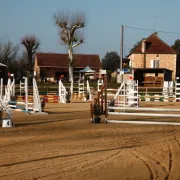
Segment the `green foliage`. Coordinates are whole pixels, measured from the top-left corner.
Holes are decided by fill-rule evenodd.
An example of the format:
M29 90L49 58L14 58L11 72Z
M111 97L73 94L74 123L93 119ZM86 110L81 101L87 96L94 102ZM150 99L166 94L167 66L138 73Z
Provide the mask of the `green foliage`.
M175 44L171 46L173 50L174 49L176 51L178 56L180 56L180 39L178 39L173 43Z
M120 58L118 54L116 53L118 52L113 51L111 52L107 52L103 59L102 60L102 65L103 69L109 70L109 71L113 72L119 68L120 64Z
M111 80L111 75L112 71L110 70L105 71L107 72L107 81L110 82Z
M179 77L180 77L180 39L178 39L173 43L175 44L171 46L173 50L174 49L177 53L177 58L176 71L176 76Z

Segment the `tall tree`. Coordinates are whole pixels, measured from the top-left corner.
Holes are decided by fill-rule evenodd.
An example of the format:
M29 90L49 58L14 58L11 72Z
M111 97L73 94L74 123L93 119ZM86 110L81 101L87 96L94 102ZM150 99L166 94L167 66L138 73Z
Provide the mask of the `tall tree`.
M5 42L1 40L0 43L0 62L9 66L13 61L16 61L19 49L19 46L17 45L13 45L13 43L9 41Z
M14 45L11 41L6 41L0 40L0 62L6 65L7 65L8 69L9 72L15 74L16 76L17 70L16 72L17 68L17 61L19 49L19 46L18 45Z
M73 81L73 69L75 61L74 57L73 56L73 49L78 46L84 42L84 38L82 34L79 30L84 28L86 24L86 18L85 13L77 11L73 12L67 11L63 11L53 15L53 17L56 24L60 29L60 39L62 40L63 44L67 46L68 50L69 60L69 80L70 82Z
M31 35L30 36L26 36L22 39L21 44L24 45L25 49L26 47L28 57L28 61L27 66L28 76L33 77L34 66L32 65L34 65L33 56L35 53L39 45L39 41L38 40L35 36Z
M177 56L176 67L176 76L179 77L180 77L180 39L177 39L171 47L177 52Z
M112 72L116 70L120 67L120 58L117 52L113 51L109 52L108 51L102 60L102 65L103 69L110 70Z
M21 79L22 77L27 76L27 69L28 71L27 67L28 61L28 56L27 51L23 51L22 53L21 51L21 55L20 53L18 59L17 64L18 66L16 70L17 72L17 79Z

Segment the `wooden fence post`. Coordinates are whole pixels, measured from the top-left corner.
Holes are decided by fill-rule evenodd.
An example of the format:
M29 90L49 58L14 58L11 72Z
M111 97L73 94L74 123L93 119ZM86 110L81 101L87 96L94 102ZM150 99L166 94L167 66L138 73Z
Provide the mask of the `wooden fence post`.
M90 110L91 122L93 122L93 106L91 102L90 104Z

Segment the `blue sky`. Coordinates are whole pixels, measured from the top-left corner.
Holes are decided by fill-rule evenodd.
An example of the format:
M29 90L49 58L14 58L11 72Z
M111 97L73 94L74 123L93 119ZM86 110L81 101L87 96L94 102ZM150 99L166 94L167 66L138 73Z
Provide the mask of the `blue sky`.
M149 1L139 0L65 0L0 0L0 38L11 41L14 43L20 43L22 37L29 34L34 34L40 41L40 46L38 51L44 52L67 53L67 49L62 45L58 36L58 29L54 24L52 16L53 14L65 9L74 10L78 10L86 12L87 20L87 27L84 29L85 43L75 49L75 53L88 54L99 54L101 58L108 52L113 50L119 53L120 49L120 29L122 25L151 29L154 29L162 31L180 32L179 10L180 4L180 0L153 0ZM124 35L124 54L127 54L134 44L142 38L149 36L153 32L143 31L125 28ZM167 44L172 45L176 39L180 39L180 34L171 34L159 33L159 37L163 39Z

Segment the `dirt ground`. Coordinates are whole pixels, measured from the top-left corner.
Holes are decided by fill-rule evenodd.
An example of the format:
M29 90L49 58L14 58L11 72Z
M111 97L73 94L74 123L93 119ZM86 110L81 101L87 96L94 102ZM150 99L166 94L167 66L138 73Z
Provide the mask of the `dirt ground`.
M45 110L49 112L49 115L29 115L19 112L13 112L13 122L17 125L13 128L0 128L0 179L9 180L13 179L22 180L29 179L33 180L37 179L46 180L118 180L124 179L128 180L133 179L137 180L170 179L175 180L180 179L180 173L179 169L180 163L180 126L162 125L144 125L122 124L115 124L107 123L95 124L90 122L90 104L86 102L78 103L76 102L68 104L46 104ZM180 121L178 118L168 118L124 117L108 117L108 119L116 119L143 120ZM178 103L147 103L148 107L156 106L163 107L180 108L180 104ZM142 103L142 107L147 105Z

